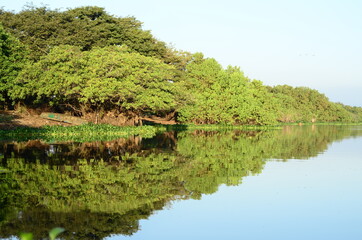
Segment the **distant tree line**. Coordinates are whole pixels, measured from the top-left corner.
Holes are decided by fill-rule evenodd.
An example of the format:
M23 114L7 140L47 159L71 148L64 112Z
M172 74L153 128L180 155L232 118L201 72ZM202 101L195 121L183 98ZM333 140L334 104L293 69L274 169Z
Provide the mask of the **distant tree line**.
M0 102L2 110L22 105L28 108L65 112L92 119L109 117L130 120L127 124L138 124L143 117L155 116L183 123L210 124L251 124L262 125L280 122L362 122L362 108L330 102L327 97L317 91L304 87L279 86L270 87L257 80L248 79L238 67L228 66L225 70L214 58L205 58L202 53L192 53L175 50L156 38L148 31L143 30L141 22L132 17L117 17L109 14L101 7L83 7L61 11L40 7L28 6L23 11L16 13L0 9Z

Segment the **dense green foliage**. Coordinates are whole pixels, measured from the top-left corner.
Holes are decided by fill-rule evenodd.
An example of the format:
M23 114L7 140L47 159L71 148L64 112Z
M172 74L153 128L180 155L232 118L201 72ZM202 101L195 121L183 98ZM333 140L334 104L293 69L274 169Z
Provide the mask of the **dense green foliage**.
M65 229L57 227L52 229L49 232L49 240L55 240L58 235L65 231ZM20 240L33 240L33 234L31 233L21 233L20 236Z
M41 139L46 142L65 141L74 141L78 142L91 141L100 141L111 140L123 137L128 137L137 135L144 137L153 137L158 132L165 129L161 127L145 126L136 127L132 126L118 126L103 124L95 125L97 124L86 124L88 125L71 126L67 127L57 126L47 126L40 128L35 128L21 127L9 130L0 130L0 140L22 140Z
M273 88L270 88L270 91L277 100L279 104L278 108L279 112L278 120L282 122L345 122L360 121L362 116L359 111L353 112L353 108L349 108L340 104L330 102L326 96L315 90L304 87L298 87L294 88L290 86L285 85L283 86L277 86ZM361 108L355 108L356 110Z
M36 64L29 64L17 79L17 85L11 94L14 99L24 99L31 98L40 103L47 102L54 106L68 106L74 110L84 114L88 111L105 111L116 110L120 112L129 111L139 114L144 114L148 112L169 111L175 107L174 90L174 85L169 81L172 77L173 67L157 59L130 52L121 47L113 46L102 48L94 48L89 51L81 51L78 47L70 46L60 46L53 49Z
M241 72L239 68L229 66L225 71L216 60L203 58L202 54L195 54L193 60L187 65L185 86L190 94L192 102L181 107L179 111L180 121L200 123L218 123L241 124L269 124L275 121L272 96L260 82L255 80L251 81Z
M30 6L18 13L9 12L4 10L0 11L0 20L8 31L29 47L31 51L30 58L36 60L45 55L55 46L64 45L72 45L80 47L83 50L89 50L95 47L103 47L111 45L126 45L133 50L147 56L153 56L161 58L166 55L167 49L164 43L155 39L149 31L141 30L142 23L132 17L121 18L110 15L102 8L98 7L83 7L64 11L52 10L45 7L38 7Z
M142 23L132 17L118 17L108 14L102 7L83 7L62 11L39 7L29 6L19 13L0 10L0 21L4 27L0 27L1 66L0 73L0 103L8 105L20 103L30 108L45 109L84 117L91 121L98 123L100 119L120 125L142 125L142 121L152 118L161 118L165 121L171 120L181 123L241 125L249 124L258 125L268 125L281 122L362 122L362 108L352 107L330 102L327 97L315 90L303 87L278 86L274 87L265 86L262 82L247 78L239 68L230 66L223 68L214 58L206 58L200 53L193 54L174 50L152 36L151 32L142 29Z
M21 231L31 231L37 239L46 236L49 229L56 226L64 227L67 231L61 235L65 239L100 239L113 234L133 235L139 228L138 220L147 218L156 210L161 209L174 199L200 199L202 195L216 192L220 184L235 185L242 183L242 178L251 174L260 174L267 159L278 159L283 160L292 158L307 159L325 151L330 143L347 137L360 136L361 132L349 127L325 126L287 127L282 130L264 132L258 131L231 131L227 132L207 131L168 132L153 139L143 139L139 137L106 142L73 143L65 144L52 144L36 141L5 143L0 145L0 219L0 237L7 237Z
M24 46L15 38L5 31L3 27L0 22L0 104L9 103L9 98L8 94L13 88L15 86L14 81L26 61L25 56L26 58L26 50Z

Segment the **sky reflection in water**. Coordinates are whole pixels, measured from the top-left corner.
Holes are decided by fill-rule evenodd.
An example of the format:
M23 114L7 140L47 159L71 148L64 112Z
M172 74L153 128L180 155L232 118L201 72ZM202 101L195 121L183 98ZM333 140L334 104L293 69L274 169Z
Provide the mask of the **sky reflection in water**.
M68 230L61 235L64 239L186 239L362 239L362 231L359 226L362 221L361 193L362 173L361 151L362 137L361 127L323 126L295 126L273 131L228 131L224 132L208 131L168 132L151 139L137 137L101 142L67 143L48 143L44 140L0 143L0 171L0 238L8 239L22 231L33 232L37 239L44 238L52 227L60 226Z
M224 185L220 187L217 193L210 195L203 195L202 200L174 201L170 209L157 212L147 220L140 221L141 230L131 237L115 236L109 239L227 239L280 239L337 239L362 239L362 229L360 225L362 221L362 149L362 138L354 138L333 143L326 152L307 161L295 159L287 162L273 161L267 162L262 173L257 176L244 177L242 185L229 187Z

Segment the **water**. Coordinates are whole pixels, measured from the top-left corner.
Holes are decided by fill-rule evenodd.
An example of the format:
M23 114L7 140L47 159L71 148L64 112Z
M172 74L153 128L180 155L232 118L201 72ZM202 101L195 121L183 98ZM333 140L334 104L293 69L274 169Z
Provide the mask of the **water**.
M362 205L362 164L361 155L362 131L361 127L321 126L298 127L262 132L244 132L240 131L218 132L195 131L191 132L170 132L151 139L130 138L106 142L80 143L46 143L39 141L2 143L0 150L1 171L0 200L0 238L8 239L22 231L31 231L38 238L46 236L47 231L53 227L60 226L68 230L60 236L66 239L277 239L361 239Z

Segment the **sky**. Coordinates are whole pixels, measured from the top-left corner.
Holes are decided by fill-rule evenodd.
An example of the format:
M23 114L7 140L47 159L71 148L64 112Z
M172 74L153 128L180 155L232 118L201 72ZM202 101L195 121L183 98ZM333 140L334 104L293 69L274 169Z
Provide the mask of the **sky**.
M332 101L362 107L362 28L362 0L221 0L185 0L181 1L159 0L35 0L0 0L0 5L4 10L21 11L26 4L32 2L36 7L45 5L52 9L57 8L62 10L82 6L97 6L104 7L107 12L118 17L134 16L143 23L143 29L150 30L156 38L165 42L177 49L192 52L201 52L207 57L214 58L225 67L229 65L240 67L249 78L260 80L266 85L280 85L303 86L315 89L324 94Z

